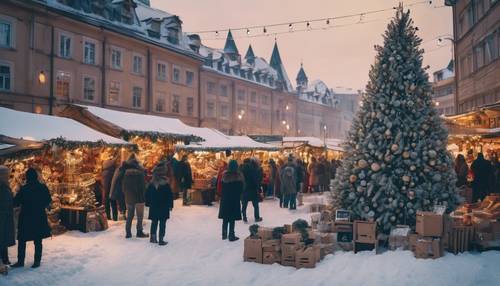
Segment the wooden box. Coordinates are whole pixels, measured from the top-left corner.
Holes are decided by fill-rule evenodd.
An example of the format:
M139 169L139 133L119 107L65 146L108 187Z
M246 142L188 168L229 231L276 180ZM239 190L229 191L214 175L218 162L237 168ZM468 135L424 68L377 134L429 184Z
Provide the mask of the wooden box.
M61 208L60 216L61 222L64 227L69 230L78 230L82 232L87 232L87 211L83 207L63 206Z
M359 221L355 221L354 223L353 234L353 238L355 242L366 243L375 243L377 242L376 231L376 222Z

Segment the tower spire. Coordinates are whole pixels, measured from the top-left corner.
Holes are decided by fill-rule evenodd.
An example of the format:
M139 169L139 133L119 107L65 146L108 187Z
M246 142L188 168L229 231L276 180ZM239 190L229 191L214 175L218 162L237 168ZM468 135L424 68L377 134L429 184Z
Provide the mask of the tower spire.
M293 90L289 79L283 64L282 61L279 50L278 45L276 40L274 46L270 61L270 66L274 69L275 69L278 74L278 80L282 82L282 87L284 90L291 91Z
M231 57L234 58L232 57L236 58L239 54L238 50L235 43L231 30L229 30L228 33L223 51Z

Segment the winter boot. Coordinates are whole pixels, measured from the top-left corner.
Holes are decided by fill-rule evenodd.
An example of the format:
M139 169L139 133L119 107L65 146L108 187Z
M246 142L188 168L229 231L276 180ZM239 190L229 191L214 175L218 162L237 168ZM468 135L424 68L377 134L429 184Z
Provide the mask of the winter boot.
M233 234L229 235L229 241L232 242L239 240L239 238L235 236L234 232Z
M36 268L39 268L40 266L40 261L35 261L33 265L30 267L34 269Z
M20 268L24 267L24 262L21 262L19 261L14 264L10 266L13 268Z
M128 239L132 237L132 234L128 232L127 231L125 238Z
M149 237L149 234L145 233L141 230L140 230L136 232L138 233L137 234L136 237L139 238L145 238Z
M156 240L156 235L155 234L151 234L150 241L150 243L158 243L157 238Z
M262 222L263 221L262 217L255 219L255 222Z
M228 238L227 229L228 228L223 228L222 233L222 240L226 240Z
M161 238L158 244L161 246L165 246L169 243L167 242L162 239Z

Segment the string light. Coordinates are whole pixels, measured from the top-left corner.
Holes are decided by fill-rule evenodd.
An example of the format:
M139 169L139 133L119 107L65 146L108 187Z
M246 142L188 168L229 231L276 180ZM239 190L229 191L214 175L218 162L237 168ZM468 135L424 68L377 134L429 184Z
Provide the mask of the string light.
M250 36L250 30L248 28L246 32L248 36L249 34Z
M263 28L263 33L266 34L267 32L267 30L265 26Z
M262 29L266 33L268 28L273 27L284 26L288 25L289 30L292 31L294 25L301 24L306 24L308 28L315 22L321 22L326 23L328 26L332 20L359 17L361 22L366 15L374 14L379 13L390 11L394 9L399 9L396 7L391 7L383 9L375 10L371 10L359 13L353 14L349 14L340 16L324 18L304 20L300 21L280 23L269 24L235 28L231 29L233 31L247 31L251 29ZM404 7L411 7L417 5L421 5L425 4L428 5L432 5L433 1L416 1L404 5ZM207 30L191 32L189 33L196 34L214 33L218 34L219 31L227 31L230 29L221 29L217 30ZM433 8L437 8L439 7L430 6Z

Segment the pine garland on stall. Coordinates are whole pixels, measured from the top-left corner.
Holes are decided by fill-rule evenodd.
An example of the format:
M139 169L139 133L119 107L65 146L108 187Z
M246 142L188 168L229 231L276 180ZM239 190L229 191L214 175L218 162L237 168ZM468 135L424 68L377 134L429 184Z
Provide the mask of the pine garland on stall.
M334 204L351 211L356 219L375 219L383 232L388 233L392 227L398 224L415 225L415 215L417 210L431 210L434 205L445 205L450 212L458 200L455 186L456 176L453 170L453 161L447 150L447 132L434 108L427 74L422 66L423 50L419 48L421 40L416 34L417 28L413 26L409 11L405 13L401 6L384 34L384 47L376 46L377 56L369 74L370 79L360 109L350 129L346 146L346 152L342 167L337 174L333 190Z

